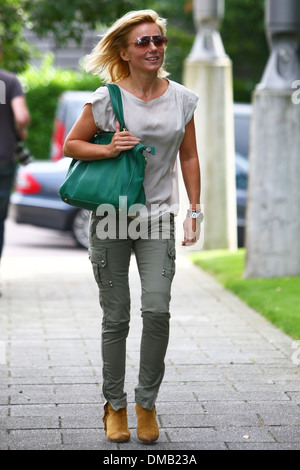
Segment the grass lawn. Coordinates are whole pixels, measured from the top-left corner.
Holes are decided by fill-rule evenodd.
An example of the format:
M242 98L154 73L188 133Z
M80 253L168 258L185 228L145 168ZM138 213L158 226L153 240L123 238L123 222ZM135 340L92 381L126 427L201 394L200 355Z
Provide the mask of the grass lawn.
M192 255L192 261L203 269L211 274L227 289L231 291L251 307L263 315L271 322L293 338L299 340L300 338L300 277L290 277L267 279L243 279L243 275L245 259L245 249L240 249L233 253L225 250L200 251Z

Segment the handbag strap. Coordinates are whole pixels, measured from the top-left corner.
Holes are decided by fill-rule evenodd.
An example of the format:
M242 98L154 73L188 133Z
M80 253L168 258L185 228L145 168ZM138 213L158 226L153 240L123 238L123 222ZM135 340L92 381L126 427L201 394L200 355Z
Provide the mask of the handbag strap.
M110 96L111 101L113 109L116 115L117 119L120 124L120 129L123 130L127 130L125 125L123 113L123 108L121 92L119 87L115 84L108 84L104 85L107 86L109 90ZM146 146L140 143L137 146L138 150L142 153L144 150L149 154L155 155L155 147L150 146Z
M107 86L109 90L110 96L111 101L113 109L116 115L117 119L120 124L120 129L122 130L126 128L124 120L123 111L123 107L121 93L119 87L115 84L108 84L104 85Z

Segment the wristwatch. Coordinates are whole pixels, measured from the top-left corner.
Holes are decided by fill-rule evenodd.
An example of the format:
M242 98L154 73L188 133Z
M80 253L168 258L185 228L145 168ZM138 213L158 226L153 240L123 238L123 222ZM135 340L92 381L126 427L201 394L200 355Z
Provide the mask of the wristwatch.
M196 219L198 223L200 223L202 222L204 218L204 214L200 211L194 210L187 210L187 215L185 216L190 217Z

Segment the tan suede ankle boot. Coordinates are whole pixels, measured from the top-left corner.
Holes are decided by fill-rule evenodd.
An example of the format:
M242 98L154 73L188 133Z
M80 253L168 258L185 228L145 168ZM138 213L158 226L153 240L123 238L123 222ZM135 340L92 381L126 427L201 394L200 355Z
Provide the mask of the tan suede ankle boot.
M137 432L138 438L142 441L146 443L151 443L157 440L159 436L159 430L156 418L156 410L154 405L152 410L148 410L139 406L140 405L136 404L137 422Z
M104 428L105 429L107 438L111 441L116 442L127 442L130 438L130 432L128 427L127 416L127 410L128 409L124 408L116 412L112 407L108 401L104 408L104 414L103 418Z

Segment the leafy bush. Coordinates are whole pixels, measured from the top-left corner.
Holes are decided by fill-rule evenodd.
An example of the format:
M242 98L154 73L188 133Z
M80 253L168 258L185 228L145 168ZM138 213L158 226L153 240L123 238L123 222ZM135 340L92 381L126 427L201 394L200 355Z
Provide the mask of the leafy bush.
M31 114L31 122L28 139L26 145L36 159L48 159L50 152L50 144L53 131L53 123L58 100L60 94L67 90L94 90L99 87L101 83L99 78L85 73L81 71L77 71L62 69L58 69L53 66L53 58L52 54L47 54L40 68L31 66L19 77L23 85L26 95L27 104Z

